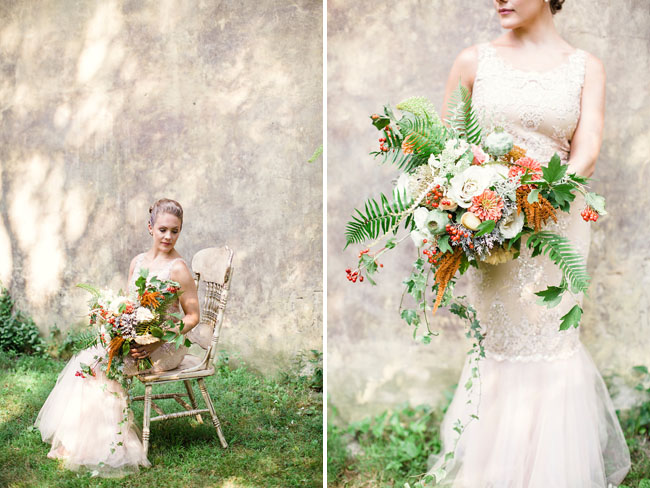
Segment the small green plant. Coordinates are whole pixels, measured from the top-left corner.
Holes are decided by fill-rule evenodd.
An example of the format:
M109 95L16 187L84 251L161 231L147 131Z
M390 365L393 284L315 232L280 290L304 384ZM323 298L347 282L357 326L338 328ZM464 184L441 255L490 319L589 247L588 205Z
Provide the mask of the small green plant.
M70 329L63 333L56 325L51 327L48 341L50 354L54 357L68 360L72 355L76 354L82 350L92 346L96 341L97 335L94 331L86 329Z
M323 389L323 353L317 350L313 349L308 352L301 352L296 355L293 362L293 366L290 371L283 372L283 382L288 383L297 383L307 386L313 390L321 393Z
M640 365L633 368L636 374L639 375L639 383L634 387L646 397L639 405L619 414L621 425L627 437L642 436L650 439L650 372L646 366Z
M41 356L46 355L47 348L44 340L41 336L38 328L32 319L23 313L15 309L15 303L9 292L5 287L0 288L0 350L37 355Z

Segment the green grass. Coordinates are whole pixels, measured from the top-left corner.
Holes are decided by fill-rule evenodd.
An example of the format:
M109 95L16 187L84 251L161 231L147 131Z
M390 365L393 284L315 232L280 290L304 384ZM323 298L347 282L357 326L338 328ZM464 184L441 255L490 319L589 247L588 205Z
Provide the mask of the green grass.
M123 479L91 478L88 473L68 471L62 468L60 461L46 458L50 446L40 440L40 432L31 426L65 362L57 359L12 355L0 352L0 486L17 487L212 487L235 488L264 487L322 487L322 395L309 388L310 379L295 372L285 372L279 380L263 378L244 367L230 368L225 361L220 362L218 374L206 380L230 447L222 450L209 419L202 426L194 419L183 418L152 424L149 458L153 466ZM136 419L142 419L142 401L133 405ZM178 391L178 385L162 385L157 391ZM138 382L133 395L143 394L144 388ZM167 404L173 409L174 400L160 400L164 409Z
M439 427L444 408L435 410L425 406L411 407L407 405L393 411L388 411L374 417L342 427L335 425L330 418L338 415L334 408L328 422L328 453L327 457L328 473L328 486L350 488L382 487L402 488L407 481L412 486L428 469L428 454L439 454L441 447L439 435ZM621 414L621 423L630 449L632 466L621 488L650 488L650 439L645 431L639 429L639 417L644 411L644 405Z

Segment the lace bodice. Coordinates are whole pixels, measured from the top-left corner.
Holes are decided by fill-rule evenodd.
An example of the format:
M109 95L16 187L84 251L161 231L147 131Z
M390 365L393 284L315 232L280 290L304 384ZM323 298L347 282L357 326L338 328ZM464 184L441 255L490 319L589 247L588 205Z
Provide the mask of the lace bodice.
M556 151L565 162L570 150L570 143L580 115L580 104L585 71L586 53L577 49L565 62L553 69L544 72L518 70L501 57L490 43L485 43L478 46L478 66L473 91L473 102L482 125L490 131L495 127L502 127L514 136L517 144L527 149L530 156L546 162Z
M187 353L187 349L184 345L177 349L172 343L165 343L151 354L151 358L153 365L153 370L160 371L173 369L179 365L183 357ZM174 264L179 260L185 262L182 258L177 258L158 268L149 268L149 276L155 275L162 280L167 280L171 279L171 271ZM134 271L128 286L131 293L135 290L135 282L139 276L140 271L145 254L143 253L136 257ZM180 313L180 306L178 300L169 306L168 313ZM125 367L126 374L135 374L136 370L132 364Z
M518 70L500 58L492 44L481 44L479 48L478 66L473 91L473 103L483 126L489 129L500 126L513 135L516 144L528 150L526 154L545 164L556 151L565 163L569 157L570 142L580 117L580 99L584 78L586 54L578 49L561 65L549 71L537 72ZM471 280L478 317L486 333L484 345L488 356L500 360L550 360L571 355L579 345L578 329L559 331L560 318L576 303L567 293L558 307L549 309L537 304L536 292L561 282L561 273L545 255L531 258L529 249L522 243L520 258L505 264L494 266L481 263ZM558 224L552 223L546 229L568 237L586 260L589 246L589 227L578 214L585 204L578 198L573 202L571 214L560 213Z

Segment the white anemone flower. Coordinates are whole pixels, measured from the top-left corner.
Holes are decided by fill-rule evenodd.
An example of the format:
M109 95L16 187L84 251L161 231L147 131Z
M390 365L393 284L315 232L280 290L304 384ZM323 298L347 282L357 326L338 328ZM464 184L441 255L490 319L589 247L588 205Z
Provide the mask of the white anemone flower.
M479 195L492 184L495 179L496 175L495 171L485 166L470 166L462 172L453 177L450 181L450 187L447 196L464 208L469 208L472 202L472 198Z

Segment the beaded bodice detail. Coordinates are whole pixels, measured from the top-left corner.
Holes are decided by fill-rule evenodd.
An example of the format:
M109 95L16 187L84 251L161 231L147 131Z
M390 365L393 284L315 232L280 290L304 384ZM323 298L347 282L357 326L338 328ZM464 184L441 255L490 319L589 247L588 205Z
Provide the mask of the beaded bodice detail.
M501 58L490 44L481 44L479 48L478 66L473 91L473 104L481 123L489 132L498 125L513 135L515 144L527 150L527 154L545 165L556 152L565 163L568 159L571 140L580 116L580 100L584 78L585 52L577 50L560 66L545 72L519 71ZM552 285L559 285L561 278L560 270L545 256L531 257L531 251L522 242L520 258L500 265L481 264L471 278L472 294L485 335L484 345L487 356L499 360L529 361L557 359L571 355L579 345L578 329L559 331L561 317L577 302L567 293L559 305L550 309L537 304L538 297L534 293ZM579 215L584 203L577 198L572 205L572 214L558 212L558 223L551 222L545 229L568 237L579 252L587 259L589 244L589 226Z

